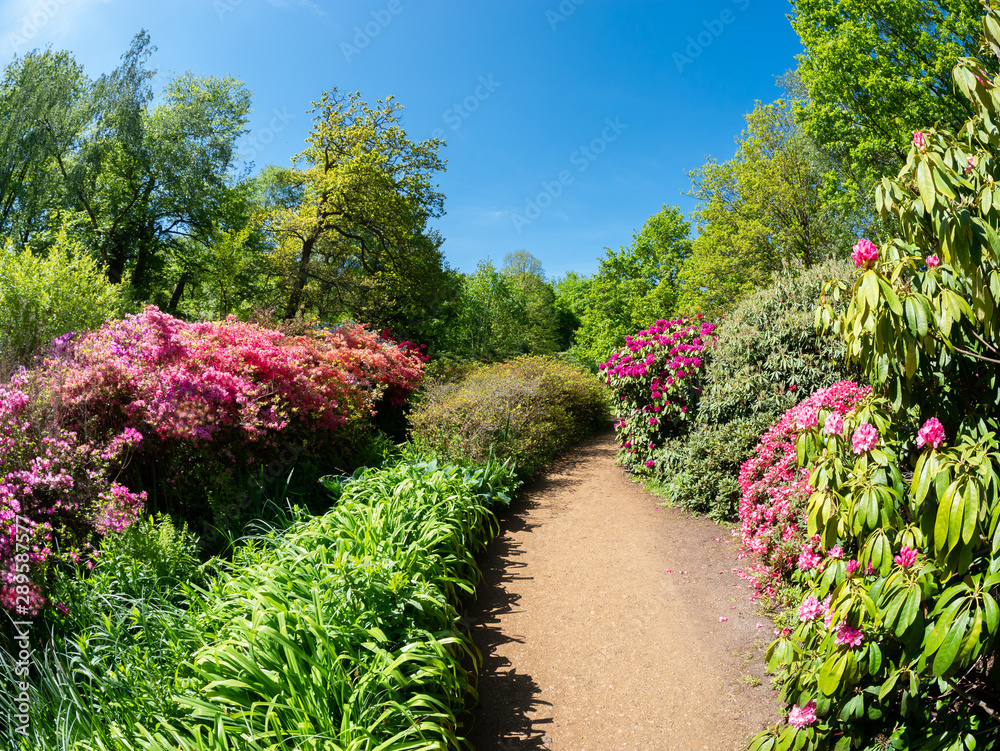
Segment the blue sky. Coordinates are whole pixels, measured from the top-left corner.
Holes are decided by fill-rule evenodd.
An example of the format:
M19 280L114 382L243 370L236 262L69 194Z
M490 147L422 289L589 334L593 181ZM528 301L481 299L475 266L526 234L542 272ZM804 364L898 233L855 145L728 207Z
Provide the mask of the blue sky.
M359 92L370 103L391 94L405 107L404 126L414 141L438 135L446 140L447 171L439 177L447 214L434 223L446 240L443 249L450 266L470 272L483 257L499 263L506 253L523 248L539 257L548 275L595 272L603 249L629 243L633 232L664 203L693 209L686 172L703 164L707 155L728 158L754 100L770 101L782 95L774 79L793 66L801 47L787 20L788 0L707 0L700 2L609 0L386 0L347 2L311 0L0 0L0 55L6 63L17 53L48 45L72 51L92 77L113 69L135 33L145 27L158 49L151 62L164 80L173 73L235 74L254 92L254 110L242 152L257 166L285 163L302 148L310 125L309 104L330 87Z

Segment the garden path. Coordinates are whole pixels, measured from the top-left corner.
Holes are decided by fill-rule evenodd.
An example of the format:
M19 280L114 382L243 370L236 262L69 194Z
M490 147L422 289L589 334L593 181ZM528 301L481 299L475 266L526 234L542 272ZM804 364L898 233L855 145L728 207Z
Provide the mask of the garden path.
M476 751L511 751L515 749L669 751L735 751L746 748L747 738L778 719L776 700L763 669L763 652L772 637L772 622L754 612L746 587L735 575L737 541L726 528L663 506L615 465L615 436L605 432L574 449L524 492L501 517L501 532L481 559L485 576L476 602L466 613L484 660L480 682L480 702L471 736Z

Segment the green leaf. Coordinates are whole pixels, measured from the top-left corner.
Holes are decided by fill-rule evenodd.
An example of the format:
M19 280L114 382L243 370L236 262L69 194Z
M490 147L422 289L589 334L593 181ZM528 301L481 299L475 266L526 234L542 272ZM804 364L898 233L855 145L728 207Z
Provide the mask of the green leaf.
M848 655L845 653L831 655L824 663L820 671L818 679L818 686L823 693L828 696L834 694L838 689L847 665Z
M936 200L936 191L932 174L930 168L926 162L921 161L917 166L916 175L916 180L922 202L926 211L929 213L933 212Z
M903 307L891 285L879 276L878 280L881 291L891 311L897 315L903 315Z
M934 675L941 676L949 670L954 662L966 630L968 619L968 613L963 613L949 629L942 645L935 656L932 669Z
M905 603L900 612L899 620L896 625L895 631L896 637L901 637L906 630L913 624L919 611L922 600L920 586L915 586L906 594Z

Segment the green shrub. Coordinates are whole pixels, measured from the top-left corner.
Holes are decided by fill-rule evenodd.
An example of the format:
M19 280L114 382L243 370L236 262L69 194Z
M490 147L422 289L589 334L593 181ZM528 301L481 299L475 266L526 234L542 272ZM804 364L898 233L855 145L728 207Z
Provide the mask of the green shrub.
M526 356L508 362L479 367L457 383L436 384L428 389L422 402L411 415L412 439L421 448L437 452L450 459L482 461L492 456L513 460L523 476L533 475L560 450L571 445L608 420L607 397L599 381L592 375L558 360L539 356Z
M751 456L760 437L781 415L810 394L846 378L844 346L840 338L818 336L814 323L814 308L819 301L822 285L827 280L852 278L854 269L848 261L833 260L779 277L772 286L748 296L716 327L717 343L710 356L698 413L689 433L669 441L656 458L658 474L667 485L667 496L672 503L725 520L736 520L740 494L738 479L741 464Z
M57 336L92 329L121 312L122 302L118 287L108 282L101 270L89 255L62 230L45 255L35 253L31 248L16 249L10 241L0 252L0 361L26 364L37 351Z

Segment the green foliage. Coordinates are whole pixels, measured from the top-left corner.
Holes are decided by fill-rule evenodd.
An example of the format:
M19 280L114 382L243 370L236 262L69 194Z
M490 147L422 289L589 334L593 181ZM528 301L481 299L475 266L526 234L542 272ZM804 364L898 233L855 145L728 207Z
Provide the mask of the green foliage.
M267 224L275 250L271 271L278 279L285 318L312 313L327 321L345 316L393 331L396 336L414 339L425 338L420 325L432 316L449 285L440 250L442 240L427 222L443 213L443 197L433 181L446 164L437 153L442 143L436 139L412 143L401 126L401 107L391 97L368 106L357 93L344 94L331 88L313 106L315 116L305 150L294 158L295 167L281 176L282 189L276 194L284 200L270 207Z
M450 355L484 361L490 361L525 353L529 347L525 334L530 324L523 297L519 295L509 275L503 274L488 259L479 263L475 274L463 277L458 297L457 318L448 339L447 350Z
M827 550L837 546L861 563L853 576L840 563L815 572L809 582L814 597L829 596L829 627L807 619L788 637L771 645L770 663L785 680L784 696L800 706L815 701L817 726L759 737L754 748L777 748L773 740L816 750L836 736L841 747L872 748L868 740L880 734L919 749L990 749L1000 746L997 660L1000 647L1000 450L996 366L1000 349L996 304L1000 291L1000 241L994 195L997 168L994 156L999 143L997 86L978 60L962 60L953 72L956 87L976 113L956 136L942 128L917 135L899 177L882 179L875 202L885 218L896 221L903 234L878 248L859 243L856 262L866 269L849 291L847 310L841 317L826 306L817 311L818 323L842 331L850 356L858 361L878 394L846 424L843 436L811 427L798 436L799 459L810 466L813 492L808 508L808 534L817 534ZM1000 14L989 10L983 26L991 51L1000 58ZM862 633L857 647L837 643L844 624ZM878 441L866 446L852 430L865 424Z
M453 460L470 459L480 461L493 456L514 461L523 476L532 476L554 455L583 437L607 420L607 398L599 380L569 364L539 356L524 356L508 362L483 366L473 371L457 383L441 383L428 388L422 401L411 416L413 442L418 446Z
M608 248L597 273L588 280L586 287L587 302L581 313L574 354L582 362L593 368L624 343L625 337L639 330L652 321L670 317L678 302L678 271L690 251L690 226L678 208L664 206L647 220L641 230L635 234L631 245L615 251Z
M753 111L746 116L747 128L737 140L738 150L733 159L720 163L713 161L689 173L694 187L691 194L703 202L696 212L699 234L680 272L681 291L679 310L712 314L727 308L751 291L765 286L777 275L798 267L809 267L843 248L850 224L842 214L842 206L829 197L838 179L831 166L795 124L789 104L780 100L767 106L758 102Z
M33 356L56 337L71 332L82 332L99 326L106 320L123 312L119 287L108 282L100 269L78 242L72 241L63 228L46 252L38 252L29 247L19 248L9 241L0 252L0 362L28 364Z
M795 0L791 21L804 47L798 72L808 95L797 103L796 113L806 132L833 158L844 178L860 189L859 195L870 201L872 188L882 175L894 175L902 164L903 151L913 131L932 123L957 131L972 111L966 100L953 89L950 72L960 57L977 54L982 6L975 0Z
M740 493L737 479L742 463L752 456L760 436L787 410L812 393L845 378L845 349L840 338L816 334L813 311L825 282L850 278L854 268L845 261L827 261L812 268L778 275L772 285L744 298L716 328L717 342L710 354L697 416L688 433L669 442L658 458L669 502L731 522L736 518Z
M531 354L551 354L559 350L559 322L555 305L555 292L552 285L546 281L540 260L523 250L519 250L505 256L502 272L507 278L516 296L522 300L526 318L528 324L524 332L524 337L527 349Z
M463 745L461 717L474 693L480 657L461 623L459 607L473 593L480 575L474 557L498 530L491 506L506 503L517 484L510 466L496 463L470 468L441 465L413 453L397 466L327 483L340 497L335 511L314 519L293 514L285 529L245 543L230 563L215 562L216 573L198 590L157 574L155 588L141 587L142 596L107 594L129 590L129 581L149 582L158 570L180 571L189 567L187 535L161 522L139 528L150 537L111 542L61 627L66 634L36 647L36 671L29 677L30 719L22 738L11 720L17 712L16 665L7 650L0 650L0 737L17 749L270 749L430 750ZM136 566L125 559L134 553L144 561Z

